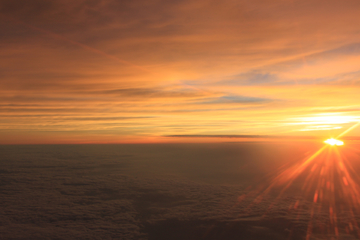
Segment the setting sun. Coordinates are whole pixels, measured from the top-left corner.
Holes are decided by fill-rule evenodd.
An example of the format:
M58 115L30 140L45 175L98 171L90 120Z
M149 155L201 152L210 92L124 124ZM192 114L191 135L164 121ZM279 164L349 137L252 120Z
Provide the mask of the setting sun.
M338 146L344 145L344 142L333 138L329 138L331 139L327 139L327 140L323 142L333 146L335 145Z
M130 1L108 0L0 0L0 207L0 239L35 239L44 235L48 239L120 239L165 240L169 239L218 240L229 239L321 240L360 239L360 0L272 0L227 0L217 1L195 0L142 0Z

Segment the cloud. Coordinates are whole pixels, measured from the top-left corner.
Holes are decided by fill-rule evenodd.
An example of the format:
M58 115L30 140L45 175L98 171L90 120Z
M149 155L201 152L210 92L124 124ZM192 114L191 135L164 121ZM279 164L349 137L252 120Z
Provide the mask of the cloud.
M141 125L149 125L142 135L176 135L178 130L165 127L194 122L204 123L199 132L216 132L246 134L251 129L255 135L265 130L265 134L286 133L294 131L280 124L300 111L309 112L314 107L357 108L356 89L359 77L359 26L359 2L351 0L344 3L329 1L325 4L319 0L310 2L298 1L232 1L212 2L200 0L190 1L135 1L95 0L67 1L57 0L49 2L40 0L31 2L2 0L0 4L2 38L0 40L0 88L2 112L32 113L37 116L41 112L52 113L52 117L73 117L77 119L98 117L140 117L155 116L159 120L150 122L144 119ZM268 125L268 129L244 128L234 124L225 129L214 129L217 121L230 122L235 119L239 122L250 121L259 126ZM64 130L52 124L48 118L38 118L38 128L56 131ZM14 118L2 124L1 131L21 124ZM183 127L189 132L195 130L190 124ZM106 128L103 122L99 121L96 129ZM140 122L134 121L133 128L139 128ZM330 96L343 96L336 101ZM39 107L24 106L31 103ZM22 130L28 126L22 122ZM219 111L224 118L218 119ZM259 116L266 116L263 122ZM79 116L73 116L77 110Z
M232 79L219 81L218 85L219 84L221 84L225 85L230 86L257 85L276 85L279 79L277 75L267 72L262 72L259 70L255 70L257 71L252 71L235 76L234 76L230 78Z
M204 94L198 91L197 91L185 89L186 90L179 89L171 90L151 88L127 88L123 89L113 89L100 92L97 92L97 94L101 94L118 96L123 97L148 98L191 98L200 97Z
M44 238L74 239L87 237L92 238L157 239L182 239L190 237L194 239L236 239L240 236L244 236L248 239L288 239L290 233L293 239L303 239L306 235L312 202L301 198L297 210L288 208L299 199L296 187L276 201L276 193L267 195L261 202L255 203L257 185L255 181L266 185L266 179L259 179L289 160L285 152L290 151L291 156L304 154L298 145L282 145L277 147L273 144L215 144L190 145L183 144L147 145L41 145L1 146L3 164L0 172L1 204L5 207L0 210L2 216L0 232L4 238ZM312 220L326 224L328 220L328 210L323 212L317 212ZM322 237L323 232L314 225L313 237ZM347 223L347 215L343 212L342 218L337 221ZM345 235L341 226L340 233ZM246 187L253 186L253 191Z
M202 101L201 104L249 104L264 103L272 101L273 100L268 99L252 97L242 96L230 95L226 95L228 96L222 96L218 98L212 99L205 99L205 101Z

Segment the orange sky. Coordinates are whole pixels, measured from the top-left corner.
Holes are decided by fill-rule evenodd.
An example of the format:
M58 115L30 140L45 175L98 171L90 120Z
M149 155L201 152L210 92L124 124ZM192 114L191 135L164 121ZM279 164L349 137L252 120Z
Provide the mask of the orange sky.
M325 0L300 1L274 0L174 1L60 0L49 1L41 0L0 0L0 144L17 143L147 142L170 141L168 135L232 135L333 136L360 121L360 99L359 95L360 71L360 0L337 1ZM347 135L360 136L360 129L356 128Z

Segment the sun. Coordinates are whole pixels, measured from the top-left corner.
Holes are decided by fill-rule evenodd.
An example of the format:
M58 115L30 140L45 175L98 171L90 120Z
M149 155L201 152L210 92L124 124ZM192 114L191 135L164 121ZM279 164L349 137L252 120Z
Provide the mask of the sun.
M335 145L338 146L344 145L344 142L333 138L329 138L331 139L327 139L327 140L323 142L333 146Z

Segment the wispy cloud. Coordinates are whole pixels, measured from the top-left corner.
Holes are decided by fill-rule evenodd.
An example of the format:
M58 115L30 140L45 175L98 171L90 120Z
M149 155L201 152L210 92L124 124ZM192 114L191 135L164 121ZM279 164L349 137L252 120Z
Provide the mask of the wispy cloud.
M78 119L78 125L85 124L81 118L144 117L144 121L133 121L133 129L148 123L148 128L139 131L146 136L177 134L179 130L165 126L183 124L182 130L194 134L201 132L217 132L242 134L250 131L254 134L290 133L295 130L285 124L287 119L299 116L299 112L305 115L318 109L357 109L360 105L357 99L357 89L359 81L360 39L359 30L360 2L352 0L346 2L328 1L325 7L323 1L248 1L236 2L232 1L212 2L200 0L190 1L144 1L128 2L111 0L79 1L18 1L2 0L0 4L1 27L2 37L0 41L0 110L2 114L16 113L20 115L32 114L36 116L46 113L53 118L61 117ZM38 117L38 130L45 128L60 132L65 126L51 125L47 118ZM25 130L27 125L16 118L16 116L0 126L3 130L20 126ZM87 126L106 130L105 121L98 120L96 125ZM212 127L219 121L230 123L227 127L220 128ZM251 122L253 127L236 125L235 120L239 122ZM191 128L190 123L195 121L200 123L197 129ZM157 117L149 122L148 116ZM129 127L122 129L128 133Z

